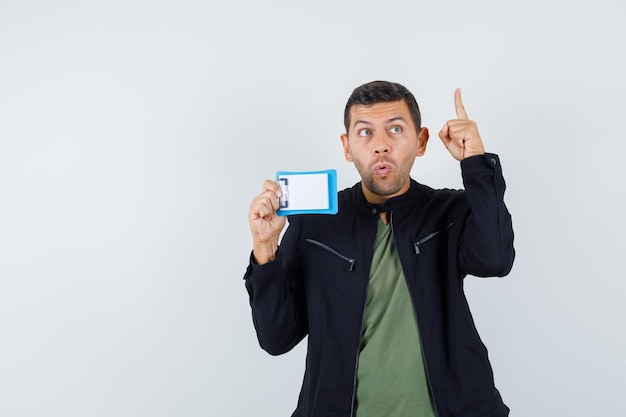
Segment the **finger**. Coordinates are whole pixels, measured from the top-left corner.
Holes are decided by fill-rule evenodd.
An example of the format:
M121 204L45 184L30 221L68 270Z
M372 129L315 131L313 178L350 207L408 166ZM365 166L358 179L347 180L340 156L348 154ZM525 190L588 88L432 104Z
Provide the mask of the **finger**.
M452 141L449 135L449 128L447 123L445 123L439 133L439 136L442 141L447 148L448 144Z
M281 193L280 188L276 191L267 191L263 194L264 200L272 212L271 214L275 213L280 207L280 195Z
M264 219L274 214L278 207L278 201L276 198L272 198L273 193L269 193L264 195L259 196L253 203L251 207L250 212L251 219ZM273 201L276 200L276 203Z
M275 182L270 180L266 180L263 185L263 189L261 193L253 199L251 206L258 207L262 206L266 206L270 212L275 211L279 208L280 204L280 197L282 194L279 185ZM269 213L263 213L266 214L271 214Z
M458 88L455 91L455 104L456 114L458 119L469 119L465 110L462 100L461 94L461 90L462 89Z
M444 124L439 132L439 136L442 140L445 138L449 139L449 128L448 123L444 123Z
M467 120L457 119L455 120L448 121L448 135L455 138L460 137L467 139L471 139L479 136L476 124L473 120Z
M276 183L278 182L270 180L265 180L263 186L263 192L265 192L269 191L275 193L276 196L279 197L283 194L282 193L280 186Z

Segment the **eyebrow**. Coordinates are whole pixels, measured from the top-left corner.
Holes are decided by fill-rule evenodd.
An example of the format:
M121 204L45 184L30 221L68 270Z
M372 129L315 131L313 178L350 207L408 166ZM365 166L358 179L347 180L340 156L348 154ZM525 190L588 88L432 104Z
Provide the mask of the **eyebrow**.
M400 116L396 116L389 119L385 121L385 124L394 123L392 122L401 121L407 123L405 119L404 118ZM369 126L374 124L366 120L356 120L354 123L353 127L356 128L358 124L363 124Z

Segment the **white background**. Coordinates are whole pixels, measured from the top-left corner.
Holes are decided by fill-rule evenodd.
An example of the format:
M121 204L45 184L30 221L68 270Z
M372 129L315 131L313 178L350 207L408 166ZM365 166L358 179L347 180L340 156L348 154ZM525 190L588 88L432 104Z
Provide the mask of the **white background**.
M340 189L359 180L354 168L344 160L340 142L344 104L354 87L377 78L404 83L417 97L432 138L426 155L416 161L413 178L435 187L462 187L459 168L436 136L443 122L454 117L453 90L462 86L467 113L477 121L488 150L500 154L508 187L506 199L515 223L517 258L512 274L502 280L467 278L466 287L477 325L490 351L497 384L514 417L621 415L626 387L626 319L624 269L624 128L626 5L620 0L577 1L531 0L523 2L477 1L264 1L2 1L0 5L0 417L12 416L290 416L303 378L304 344L283 357L270 357L257 346L242 278L251 247L247 221L248 203L277 170L337 169Z

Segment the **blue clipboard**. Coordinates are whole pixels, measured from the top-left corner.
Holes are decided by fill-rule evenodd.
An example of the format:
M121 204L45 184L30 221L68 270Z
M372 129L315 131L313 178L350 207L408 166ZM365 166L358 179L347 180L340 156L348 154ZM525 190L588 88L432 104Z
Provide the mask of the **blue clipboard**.
M331 169L327 170L299 172L279 171L276 174L276 180L281 188L282 194L280 201L280 206L277 212L278 215L285 216L303 214L336 214L338 210L337 181L337 177L336 170Z

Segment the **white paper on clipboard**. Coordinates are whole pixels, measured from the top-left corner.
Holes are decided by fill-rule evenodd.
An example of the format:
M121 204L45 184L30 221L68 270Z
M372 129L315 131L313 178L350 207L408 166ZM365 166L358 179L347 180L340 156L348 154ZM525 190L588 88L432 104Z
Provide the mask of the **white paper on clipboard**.
M276 179L281 188L283 195L280 200L280 207L277 213L280 215L289 215L310 213L327 214L335 214L337 211L337 197L336 174L336 170L327 170L323 171L297 172L291 172L281 171L277 172Z

